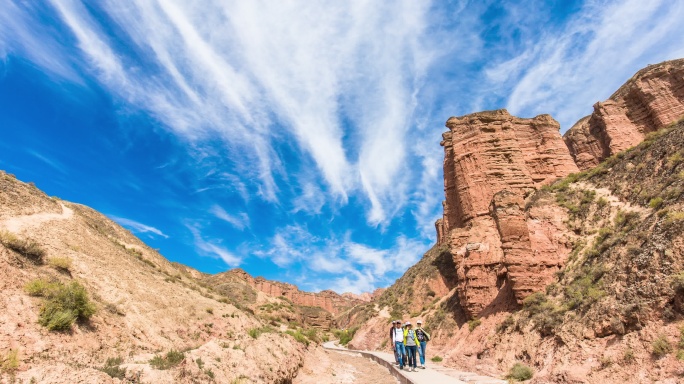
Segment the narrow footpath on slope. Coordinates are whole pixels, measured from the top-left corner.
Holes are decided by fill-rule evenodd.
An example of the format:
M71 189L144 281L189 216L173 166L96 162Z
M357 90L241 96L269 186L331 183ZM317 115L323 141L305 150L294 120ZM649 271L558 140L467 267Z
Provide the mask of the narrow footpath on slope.
M57 220L66 220L71 218L74 213L72 209L65 206L64 204L60 203L62 209L62 213L39 213L13 217L0 221L0 227L10 232L17 233L29 227L37 227L48 221Z
M410 372L406 370L400 370L399 367L394 365L394 355L389 353L373 351L350 350L336 344L337 341L331 341L322 345L326 350L345 352L353 352L358 353L375 361L381 365L389 369L392 374L396 377L401 384L507 384L507 381L486 376L483 376L468 372L464 372L449 368L439 366L426 362L426 369L420 369L416 372Z

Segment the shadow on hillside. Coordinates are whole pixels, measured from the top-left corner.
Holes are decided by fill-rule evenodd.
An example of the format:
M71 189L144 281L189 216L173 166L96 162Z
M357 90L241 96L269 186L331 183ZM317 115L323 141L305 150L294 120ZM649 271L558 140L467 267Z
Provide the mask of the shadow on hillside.
M490 304L485 307L480 314L479 318L485 318L501 312L513 312L519 309L511 284L507 279L502 279L501 285L497 295L494 300L491 301Z
M442 250L432 263L438 270L443 279L445 284L449 290L453 289L456 286L457 280L456 266L453 260L453 257L447 248L446 250Z

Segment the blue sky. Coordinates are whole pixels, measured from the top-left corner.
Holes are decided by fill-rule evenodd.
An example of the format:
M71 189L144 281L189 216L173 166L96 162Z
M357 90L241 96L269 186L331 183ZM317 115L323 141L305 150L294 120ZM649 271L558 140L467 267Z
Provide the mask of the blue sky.
M684 57L684 2L660 0L568 1L218 1L144 0L83 2L76 0L8 1L0 9L0 167L56 196L93 207L122 224L168 258L212 274L239 266L253 275L294 283L304 290L368 291L390 285L434 243L434 222L440 215L443 195L441 134L448 117L502 107L523 118L547 112L559 121L563 132L647 64Z

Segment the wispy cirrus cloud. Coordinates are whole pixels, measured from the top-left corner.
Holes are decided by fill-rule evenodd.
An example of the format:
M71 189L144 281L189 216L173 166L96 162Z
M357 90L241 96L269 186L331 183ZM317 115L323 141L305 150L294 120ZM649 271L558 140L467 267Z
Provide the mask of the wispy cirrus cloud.
M220 205L215 205L210 208L210 212L215 216L220 219L231 224L234 227L240 230L242 230L249 226L250 222L247 214L243 212L240 212L236 215L232 215L225 211Z
M567 129L581 117L591 113L591 106L597 101L604 100L637 71L649 64L684 56L684 48L680 36L684 35L684 25L680 22L684 17L684 3L659 0L645 3L637 0L620 1L586 1L579 12L579 16L570 21L565 29L555 34L539 34L537 44L530 44L524 51L504 62L488 68L487 73L491 81L506 82L511 85L507 106L513 113L527 115L550 113L560 122L563 129Z
M230 267L234 267L238 266L242 263L243 259L233 253L224 246L220 245L220 240L214 240L205 238L200 231L198 226L190 224L186 226L193 236L195 246L199 253L206 256L217 257L219 258Z
M328 275L324 281L314 278L307 278L300 282L306 289L319 290L321 286L334 289L339 292L348 292L359 293L371 291L379 284L385 285L392 282L392 277L402 273L420 259L429 246L426 242L418 241L399 236L389 248L377 248L353 241L348 233L342 237L330 236L324 238L313 234L302 226L288 226L280 229L270 240L265 250L257 250L252 252L259 257L268 259L283 268L298 266L306 276L317 276L323 273Z
M349 194L362 194L368 201L367 218L372 225L388 222L406 201L406 186L412 173L406 165L407 151L405 143L417 91L428 66L430 54L420 41L426 25L430 4L403 0L392 3L344 2L234 2L133 1L126 4L105 2L95 13L78 0L50 0L62 21L72 33L90 66L85 68L116 95L158 117L176 134L195 143L193 147L203 157L209 137L220 137L230 158L240 157L241 161L233 164L246 174L256 174L259 183L251 187L266 200L277 201L279 188L275 178L290 171L283 167L273 145L274 140L294 139L299 148L300 161L313 163L328 193L326 201L346 203ZM320 195L304 194L299 200L313 199L313 206L320 205ZM103 26L102 13L116 24ZM16 11L6 13L26 16L27 12ZM276 125L286 129L273 131Z
M151 234L166 238L170 238L160 230L154 227L129 219L111 215L108 215L108 217L124 227L129 228L132 232L137 233Z

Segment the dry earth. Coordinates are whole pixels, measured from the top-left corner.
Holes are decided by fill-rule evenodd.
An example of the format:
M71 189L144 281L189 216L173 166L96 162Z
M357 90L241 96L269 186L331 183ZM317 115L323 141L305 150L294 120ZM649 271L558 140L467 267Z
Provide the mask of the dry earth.
M293 380L293 384L336 384L359 383L388 384L395 384L399 382L389 373L388 369L382 366L370 359L362 357L360 354L348 352L329 351L319 347L306 354L303 367L300 370L298 376Z

